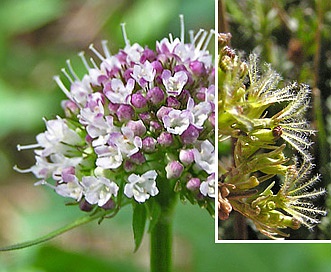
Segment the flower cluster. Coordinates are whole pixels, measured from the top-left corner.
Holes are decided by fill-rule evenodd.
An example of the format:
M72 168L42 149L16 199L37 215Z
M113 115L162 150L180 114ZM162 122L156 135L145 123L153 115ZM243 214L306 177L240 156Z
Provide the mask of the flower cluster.
M310 90L306 85L294 83L281 88L277 88L281 77L267 65L260 71L258 59L254 54L250 55L248 61L244 61L227 45L231 37L231 34L219 34L220 53L219 58L219 109L218 116L220 145L230 138L233 146L233 160L229 163L222 159L219 164L219 178L218 215L221 220L228 219L232 210L236 210L253 221L257 229L270 238L288 237L288 233L280 230L288 228L297 229L302 225L311 228L320 221L316 218L327 213L312 204L312 199L325 193L325 189L311 190L312 185L320 179L318 175L309 179L308 175L313 167L309 147L312 144L309 136L315 132L309 128L309 122L304 118L309 105ZM294 150L293 159L288 158L284 150L288 146ZM275 189L275 174L280 181L279 190Z
M62 102L65 113L65 118L58 117L54 120L45 120L47 130L37 136L37 144L17 147L20 149L35 148L36 164L26 170L15 169L22 172L32 172L39 180L38 184L45 184L54 189L59 195L75 199L80 204L80 208L87 211L97 206L108 210L120 205L124 197L142 203L159 193L159 183L167 182L172 184L172 189L196 204L211 206L215 195L214 152L214 120L215 116L214 93L214 69L212 57L206 49L214 33L201 30L196 34L190 33L190 43L184 43L184 24L181 16L181 37L174 39L171 35L156 43L156 51L135 43L131 45L126 35L124 25L121 25L126 46L114 55L110 53L105 40L102 44L103 54L97 51L92 44L90 48L97 57L97 61L91 58L89 62L82 52L79 55L88 72L81 78L75 72L68 59L67 64L68 69L61 70L71 85L68 89L59 76L53 77L68 99Z

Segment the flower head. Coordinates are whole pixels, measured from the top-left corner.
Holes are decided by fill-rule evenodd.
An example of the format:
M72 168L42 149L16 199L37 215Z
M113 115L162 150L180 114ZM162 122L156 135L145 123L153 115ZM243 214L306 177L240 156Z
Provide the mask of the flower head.
M214 102L209 98L214 97L214 69L207 46L214 33L201 30L196 34L190 33L190 42L184 43L183 19L181 16L181 37L173 39L171 35L156 43L156 51L142 46L137 43L131 44L127 38L124 25L122 25L125 47L113 55L109 52L106 42L102 42L103 53L98 52L92 44L90 48L97 58L89 62L83 53L78 53L86 69L86 73L82 78L78 77L69 61L67 61L68 70L61 69L70 86L58 76L53 78L68 98L62 104L66 114L64 118L46 121L47 131L37 136L37 144L19 147L20 149L35 148L36 164L29 169L17 171L34 173L41 181L36 184L46 184L55 190L59 195L72 198L78 202L83 210L90 210L94 207L106 208L119 206L134 201L141 203L159 194L159 183L169 182L174 192L181 188L181 194L186 196L193 202L198 203L202 206L213 206L212 182L208 182L208 194L203 188L199 198L196 192L186 187L188 180L200 180L207 181L214 170L213 160L214 124L211 120L214 113Z

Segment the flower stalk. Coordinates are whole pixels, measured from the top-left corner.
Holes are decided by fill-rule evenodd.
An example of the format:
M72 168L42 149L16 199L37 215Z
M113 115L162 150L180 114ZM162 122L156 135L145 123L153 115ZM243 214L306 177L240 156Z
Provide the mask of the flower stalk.
M175 210L177 200L177 196L174 192L170 182L166 179L159 183L162 188L160 188L161 192L158 196L155 197L155 201L159 204L160 208L160 212L159 217L156 223L152 228L150 232L150 246L151 250L150 263L150 268L152 272L168 272L172 271L172 258L173 250L172 246L173 242L173 218Z

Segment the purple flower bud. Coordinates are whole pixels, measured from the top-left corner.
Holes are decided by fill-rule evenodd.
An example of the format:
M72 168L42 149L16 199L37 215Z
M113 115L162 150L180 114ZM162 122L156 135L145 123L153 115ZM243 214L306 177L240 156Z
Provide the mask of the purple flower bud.
M139 116L142 121L146 124L149 124L152 119L152 117L150 113L151 112L142 112L144 113L140 113Z
M81 210L87 212L91 211L93 209L94 205L92 205L84 199L82 199L79 204L80 211Z
M109 102L108 107L108 108L111 114L112 112L113 114L116 113L119 107L119 104L114 104L116 103Z
M64 110L65 110L66 116L70 117L72 115L77 115L79 112L79 106L78 108L77 104L70 100L66 100L62 101L61 105Z
M189 66L194 75L199 76L200 76L206 73L206 71L205 67L203 63L197 60L192 61L189 65Z
M133 132L134 136L143 136L146 132L146 128L141 120L135 121L129 120L125 127L127 127Z
M131 102L134 107L138 108L142 108L146 107L147 103L147 101L145 97L140 93L134 93L136 94L132 94L131 98Z
M158 138L157 137L157 141L160 145L165 147L170 146L173 144L173 135L167 132L162 132Z
M186 105L188 103L188 99L191 98L191 95L189 91L184 89L183 89L181 93L178 98L179 102L180 100L181 105Z
M119 120L120 122L130 120L132 119L134 115L134 111L132 107L130 105L122 104L118 107L118 108L116 113Z
M151 63L156 72L156 74L161 74L163 70L163 67L160 61L154 61Z
M100 207L104 209L106 210L109 210L114 209L116 205L113 199L110 198L105 204Z
M199 190L201 182L199 178L192 178L187 182L186 187L187 189L191 191L195 191Z
M75 168L73 166L69 166L69 167L64 168L61 173L62 173L62 175L70 174L73 175L75 174Z
M116 56L118 60L121 64L126 64L127 54L128 53L126 53L122 50L120 50L118 54Z
M173 70L175 71L173 72L177 72L182 71L187 72L187 70L185 66L186 65L180 64L178 65L176 65Z
M166 100L167 106L175 109L179 109L181 105L181 104L175 97L171 96L168 96Z
M168 113L172 110L173 110L172 108L163 106L157 111L157 115L156 113L158 119L161 121L162 121L162 118L167 115L168 115Z
M155 121L152 120L150 123L150 131L155 132L159 132L161 131L163 127L159 122Z
M92 144L93 139L88 133L85 138L85 141L88 143Z
M144 163L146 160L144 156L141 152L138 152L136 153L131 156L130 155L130 160L132 163L140 165Z
M185 165L189 165L189 164L193 163L194 159L194 154L193 150L189 149L182 149L184 150L180 150L179 156L179 160Z
M123 76L125 80L126 81L127 81L131 78L132 78L131 74L133 73L133 68L128 68L128 69L124 71Z
M190 144L195 143L199 136L199 130L194 126L190 124L186 130L180 135L181 139L184 144Z
M131 172L135 170L136 166L137 165L133 164L134 163L128 160L126 160L123 165L124 170L127 172Z
M144 151L148 153L151 152L155 151L155 146L157 142L153 137L147 136L149 137L144 138L142 141L142 147Z
M156 56L155 52L152 50L146 47L143 52L140 59L140 62L143 63L147 60L151 62L154 60L155 60Z
M197 92L195 97L200 101L205 101L206 95L206 88L200 88L202 89L198 90L198 92Z
M161 103L164 99L165 95L163 90L160 89L162 88L157 87L151 88L153 89L148 90L147 94L147 98L153 105L157 105Z
M215 127L215 114L216 113L212 112L209 117L208 119L212 126Z
M167 179L178 178L180 177L182 173L184 168L182 164L180 162L176 161L170 161L165 168L166 172L166 175Z

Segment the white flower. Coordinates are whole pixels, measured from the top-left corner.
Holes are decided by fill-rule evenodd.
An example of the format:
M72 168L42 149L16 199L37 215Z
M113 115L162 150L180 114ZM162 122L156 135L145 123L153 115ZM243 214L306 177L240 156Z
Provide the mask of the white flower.
M178 38L176 38L170 42L168 38L164 38L160 41L157 41L156 44L156 48L158 52L158 53L167 54L171 53L172 54L174 50L174 48L180 44L182 44L181 40Z
M132 46L128 44L125 46L124 51L127 55L126 60L127 63L132 63L130 62L139 63L140 61L141 55L143 51L144 50L142 46L137 43L134 43Z
M192 119L192 115L190 111L186 110L183 111L179 110L172 109L168 114L162 117L162 121L163 121L165 127L169 133L181 135L188 127L190 124Z
M215 168L214 157L214 146L207 140L206 140L201 143L200 150L196 149L197 148L193 149L194 157L195 162L198 166L209 174L213 173Z
M105 93L106 97L113 103L124 104L128 104L130 99L129 99L134 87L135 81L132 79L128 79L126 86L123 84L122 80L117 78L113 78L110 82L110 90L106 90Z
M119 137L116 137L113 142L120 149L121 153L127 157L129 157L134 154L138 152L141 147L142 149L142 141L140 137L139 136L135 136L133 130L128 127L122 127L121 129L123 134L118 134Z
M75 80L77 81L73 82L70 88L70 93L72 97L72 100L82 107L84 107L87 101L88 95L92 93L93 91L90 84L90 77L86 75L85 75L81 81Z
M215 174L213 173L212 175L208 176L209 177L205 180L207 181L203 181L200 186L200 192L205 196L209 195L207 196L214 198L215 198Z
M167 92L172 95L177 96L182 92L184 86L187 82L188 78L187 74L183 71L179 71L174 74L174 76L171 76L171 71L169 70L164 70L162 73L162 80Z
M64 197L68 197L76 199L78 202L82 198L83 192L83 188L80 184L76 176L71 174L72 178L70 181L63 183L58 184L55 188L56 193Z
M58 119L46 121L47 130L43 133L38 134L36 138L39 146L43 148L43 150L35 150L36 154L38 155L47 157L51 154L59 153L61 154L65 154L71 150L71 147L68 145L78 145L82 141L79 135L74 131L69 128L65 121L59 117L56 118Z
M31 168L24 170L15 169L23 173L27 172L31 172L38 178L42 179L46 179L50 177L50 176L55 180L60 180L61 178L61 174L63 169L70 167L75 167L82 161L81 157L68 158L64 156L61 154L52 154L48 159L44 157L36 156L36 164L31 167Z
M132 77L138 82L141 87L145 87L147 81L148 82L152 82L154 79L156 72L151 63L147 60L142 64L140 64L134 65L133 70Z
M84 188L84 193L86 201L93 205L94 204L98 204L100 207L107 203L107 202L112 196L116 197L118 192L119 188L116 183L104 177L84 176L81 183Z
M119 148L117 146L111 145L112 146L106 145L101 145L103 146L99 146L95 147L95 152L98 156L97 160L96 161L96 165L104 169L115 169L119 167L122 164L123 158Z
M156 186L156 181L157 174L155 170L151 170L149 171L148 171L142 175L131 174L128 178L129 183L125 185L124 189L124 193L127 197L131 198L134 197L134 199L138 202L145 202L150 196L154 196L158 194L159 190Z
M193 118L192 123L194 125L198 128L202 128L203 126L203 124L208 117L212 110L211 106L209 102L201 102L195 105L194 104L194 100L191 98L189 98L187 105L187 110L189 110L192 114Z

